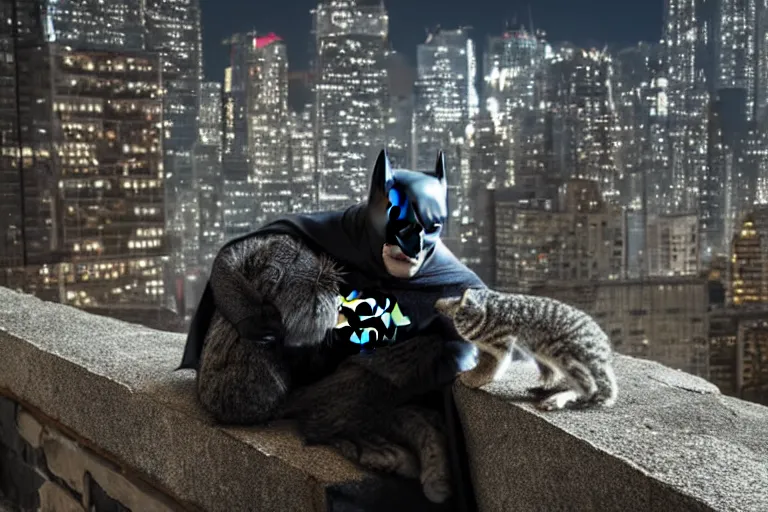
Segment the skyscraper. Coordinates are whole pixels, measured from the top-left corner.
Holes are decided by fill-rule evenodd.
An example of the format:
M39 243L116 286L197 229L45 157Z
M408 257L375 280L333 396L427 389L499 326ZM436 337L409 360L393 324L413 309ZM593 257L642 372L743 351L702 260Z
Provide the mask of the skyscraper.
M251 179L256 188L257 201L253 206L257 224L262 224L291 210L291 180L289 156L290 133L288 105L288 64L286 47L282 40L273 33L253 38L249 68L247 90L248 148L252 170Z
M315 135L316 139L319 209L334 209L344 207L367 197L370 175L376 155L386 143L387 90L388 16L382 2L373 0L323 0L314 11L315 59Z
M199 215L197 236L200 246L197 263L205 273L209 270L223 240L224 234L222 205L223 197L223 182L221 174L222 162L223 129L222 104L222 87L220 82L203 82L201 86L199 137L194 149L193 171L199 209Z
M550 59L547 84L548 117L547 150L551 153L552 171L557 171L563 179L576 178L597 181L604 198L612 202L618 201L619 176L615 160L614 136L617 121L613 91L613 64L611 56L604 51L578 49L569 45L563 45Z
M52 98L53 140L56 150L57 172L55 184L50 193L53 199L50 220L52 238L66 259L56 267L49 262L41 263L39 273L44 284L57 287L61 302L81 306L124 304L163 304L165 296L163 270L167 248L165 232L164 185L162 170L162 116L161 71L158 57L153 54L106 51L85 51L71 50L54 45L51 49L52 60Z
M47 41L52 38L50 23L40 0L5 0L0 3L0 11L5 22L0 25L0 45L5 56L0 63L0 184L0 266L9 285L24 287L26 283L24 266L57 261L56 241L51 223L52 211L55 207L52 196L55 189L52 138L51 74L45 71L51 66L51 52Z
M223 89L223 144L222 167L224 209L223 214L225 238L231 238L252 231L255 226L256 218L252 211L255 200L256 189L251 180L251 166L248 147L248 61L253 45L254 33L247 34L235 34L223 42L229 47L230 64L225 70Z
M755 110L757 47L756 42L758 15L758 0L720 0L716 14L715 61L715 75L714 86L716 90L727 89L739 89L745 92L738 107L741 114L749 121L754 118Z
M175 272L180 275L186 272L188 267L196 258L197 242L190 241L190 235L197 232L199 206L195 205L198 195L194 180L193 149L198 139L198 122L200 95L200 85L202 77L202 50L199 0L146 0L144 4L146 12L145 19L147 49L157 53L161 56L163 71L164 104L163 121L164 131L163 154L163 166L166 182L166 202L168 229L171 236L171 252Z
M145 13L143 0L122 0L118 2L100 2L92 0L54 0L48 2L47 11L56 33L56 41L62 45L82 49L114 50L118 49L138 51L145 49L146 41L146 34L144 26Z
M461 214L463 197L461 193L462 173L469 172L469 155L464 153L466 130L472 117L478 113L479 102L475 86L476 72L476 61L474 44L465 28L447 29L438 28L429 35L426 41L417 47L417 78L415 86L412 153L412 164L416 169L430 171L434 168L436 156L440 150L444 152L447 166L449 218L444 229L444 237L451 248L457 251L460 236Z
M546 164L543 160L544 153L542 149L543 141L544 117L542 91L542 77L548 48L541 38L521 27L519 30L507 30L499 36L489 37L484 57L484 101L502 141L503 147L505 175L495 186L508 187L516 184L518 179L525 180L543 172Z

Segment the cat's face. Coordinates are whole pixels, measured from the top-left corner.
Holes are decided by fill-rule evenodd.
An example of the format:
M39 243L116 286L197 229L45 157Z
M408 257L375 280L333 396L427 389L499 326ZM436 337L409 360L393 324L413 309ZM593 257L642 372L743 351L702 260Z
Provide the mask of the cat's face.
M435 305L435 309L440 313L452 319L457 332L465 339L472 341L474 335L484 323L486 312L486 303L488 292L486 289L473 289L471 288L466 290L461 297L452 297L439 299Z

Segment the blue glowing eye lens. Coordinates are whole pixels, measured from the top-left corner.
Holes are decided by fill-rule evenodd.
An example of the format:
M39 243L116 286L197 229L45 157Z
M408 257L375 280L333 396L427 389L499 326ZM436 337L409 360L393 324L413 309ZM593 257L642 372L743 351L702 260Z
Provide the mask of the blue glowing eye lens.
M407 199L397 189L393 188L389 192L388 196L390 204L390 209L394 208L398 208L398 213L397 220L401 220L405 218L407 209Z

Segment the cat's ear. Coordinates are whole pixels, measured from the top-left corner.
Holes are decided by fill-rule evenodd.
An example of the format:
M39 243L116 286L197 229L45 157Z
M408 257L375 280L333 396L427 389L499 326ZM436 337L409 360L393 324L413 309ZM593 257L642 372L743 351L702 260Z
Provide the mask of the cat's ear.
M481 296L482 290L471 288L467 288L462 297L460 305L461 308L467 308L480 307L482 304Z
M387 152L384 148L380 153L374 166L369 193L369 203L375 203L378 198L386 198L389 191L394 184L394 178Z
M447 186L446 174L445 167L445 160L443 151L439 151L437 157L435 168L435 175L441 183L445 186Z
M462 297L445 297L437 300L435 304L435 309L439 312L447 316L452 316L457 310L462 299Z

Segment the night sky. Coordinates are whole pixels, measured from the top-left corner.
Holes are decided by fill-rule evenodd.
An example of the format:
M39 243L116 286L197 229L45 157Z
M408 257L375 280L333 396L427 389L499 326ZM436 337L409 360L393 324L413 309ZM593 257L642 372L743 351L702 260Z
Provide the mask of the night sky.
M447 29L466 24L474 28L471 33L475 41L482 48L486 35L499 33L504 29L504 19L511 19L517 14L518 23L523 22L528 26L528 7L530 3L534 26L546 30L548 41L568 41L585 46L602 46L605 42L630 46L639 41L658 41L661 31L663 8L663 0L394 0L385 0L390 20L390 39L395 50L403 52L414 65L416 45L425 41L425 28L440 24ZM222 40L233 33L255 30L261 33L275 32L286 41L289 54L289 65L292 70L307 69L309 57L311 21L310 9L318 5L316 0L201 0L204 53L204 65L206 80L223 80L223 68L227 65L228 52L221 44Z

